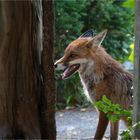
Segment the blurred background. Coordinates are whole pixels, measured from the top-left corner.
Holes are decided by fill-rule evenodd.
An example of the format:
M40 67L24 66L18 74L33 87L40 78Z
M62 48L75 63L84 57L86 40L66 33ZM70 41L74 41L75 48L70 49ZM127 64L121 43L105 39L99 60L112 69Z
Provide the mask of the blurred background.
M133 70L134 40L134 0L56 0L55 3L55 46L54 59L56 60L63 56L64 51L68 44L72 41L78 37L87 30L92 29L96 34L104 29L108 29L108 33L103 43L103 45L108 53L115 59L120 62L129 70ZM78 74L74 75L70 78L66 80L61 80L61 72L56 72L57 97L57 101L56 108L58 110L63 109L84 108L89 106L89 103L84 95Z

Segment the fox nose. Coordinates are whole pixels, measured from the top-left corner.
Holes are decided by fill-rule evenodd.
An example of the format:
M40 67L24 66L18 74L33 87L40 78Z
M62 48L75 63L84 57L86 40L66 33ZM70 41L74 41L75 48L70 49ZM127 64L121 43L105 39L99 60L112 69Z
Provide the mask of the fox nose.
M56 64L54 64L54 68L57 68L59 66Z

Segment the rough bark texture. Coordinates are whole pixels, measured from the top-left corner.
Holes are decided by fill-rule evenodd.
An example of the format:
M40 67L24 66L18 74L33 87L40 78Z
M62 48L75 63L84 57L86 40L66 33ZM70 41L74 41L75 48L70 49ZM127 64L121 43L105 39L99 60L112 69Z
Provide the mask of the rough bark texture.
M43 138L55 139L56 133L56 131L51 131L54 130L55 130L55 119L54 112L55 114L55 88L54 71L53 66L54 68L53 58L52 53L53 55L54 31L53 20L54 18L53 1L48 0L44 0L43 3L43 24L44 28L43 35L44 40L43 41L43 50L42 55L43 69L44 85L42 98L43 104L42 113L42 134ZM52 125L53 123L54 125Z
M34 138L43 138L50 139L52 131L55 131L55 122L46 123L46 125L42 124L42 118L47 120L50 112L52 118L54 119L54 109L52 104L54 104L54 91L53 87L48 89L41 92L41 88L50 82L52 86L54 86L53 79L52 75L44 78L45 84L42 85L41 66L42 32L43 31L42 24L42 1L35 0L37 1L19 1L21 2L14 1L10 2L6 1L0 1L0 139L5 138L23 138L27 139ZM51 51L47 51L45 55L52 57L52 48L50 48ZM44 62L48 67L54 69L50 65L49 61ZM53 96L52 97L48 96L51 89L53 89L51 92ZM52 110L47 112L49 104ZM47 108L44 110L44 104L47 103ZM45 133L51 133L45 137ZM53 126L52 130L47 128ZM55 134L53 134L53 138L55 139ZM52 19L48 18L47 22ZM53 43L48 46L52 47ZM44 98L45 94L48 97ZM45 69L45 70L47 74L47 69ZM47 98L50 97L51 100ZM42 126L43 126L44 129L43 131ZM50 68L48 72L50 72ZM44 111L45 113L41 112ZM49 120L46 121L49 122Z
M134 116L133 114L134 123L140 122L140 0L136 0L135 17L135 58L134 73L134 78L135 76L134 81ZM140 139L140 126L138 125L135 130L134 133L134 139Z

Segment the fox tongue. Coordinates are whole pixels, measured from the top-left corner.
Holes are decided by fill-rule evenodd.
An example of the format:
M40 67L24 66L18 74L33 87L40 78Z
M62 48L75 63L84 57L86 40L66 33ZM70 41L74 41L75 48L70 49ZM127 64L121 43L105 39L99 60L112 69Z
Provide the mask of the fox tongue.
M74 64L76 65L73 65L69 67L64 71L62 75L62 79L68 78L70 76L76 71L77 71L80 66L79 64Z

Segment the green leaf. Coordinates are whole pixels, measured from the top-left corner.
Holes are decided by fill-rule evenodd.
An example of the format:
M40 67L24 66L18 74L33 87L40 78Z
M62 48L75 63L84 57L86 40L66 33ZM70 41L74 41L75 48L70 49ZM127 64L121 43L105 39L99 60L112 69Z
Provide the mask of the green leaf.
M117 116L115 115L111 115L109 116L108 116L110 121L113 122L115 122L121 119Z
M134 65L134 44L133 42L130 46L131 50L132 50L130 55L129 56L128 60L130 60Z
M104 95L102 98L102 101L109 105L111 105L111 101Z
M124 7L133 8L135 7L135 1L133 0L128 0L122 4Z

